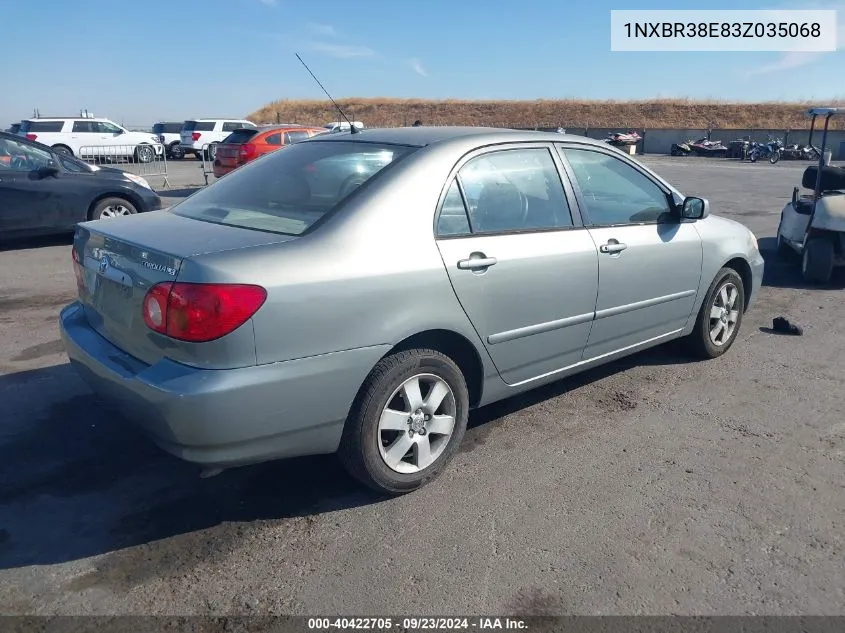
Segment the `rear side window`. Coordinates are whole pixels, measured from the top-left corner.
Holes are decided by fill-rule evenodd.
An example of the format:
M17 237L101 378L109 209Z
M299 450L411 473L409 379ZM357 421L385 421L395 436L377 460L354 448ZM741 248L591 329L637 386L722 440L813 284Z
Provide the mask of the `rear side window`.
M73 126L72 131L75 133L94 133L99 131L95 129L95 122L87 120L78 120L73 122Z
M293 131L284 133L284 144L286 145L296 143L305 140L309 138L308 132L304 131Z
M437 227L437 232L438 236L444 236L465 235L470 233L470 228L465 205L458 184L457 180L453 180L442 206L438 220Z
M344 141L320 143L296 143L283 151L272 152L245 169L239 169L174 206L172 212L179 215L213 223L298 236L349 197L361 185L373 178L377 178L386 167L413 152L415 148L399 146Z
M227 136L222 142L226 144L240 144L245 143L252 139L257 134L257 130L236 130Z
M281 131L267 136L265 139L265 143L269 145L278 146L282 146L282 136Z
M55 132L61 132L64 125L64 121L23 121L20 128L20 132L25 133L35 133L40 132L44 133Z
M173 134L177 134L181 131L182 125L181 123L166 123L162 125L163 130L159 133Z

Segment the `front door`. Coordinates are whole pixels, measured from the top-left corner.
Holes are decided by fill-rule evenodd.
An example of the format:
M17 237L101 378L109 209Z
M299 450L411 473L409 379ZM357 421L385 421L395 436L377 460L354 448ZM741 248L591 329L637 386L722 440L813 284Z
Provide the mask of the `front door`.
M37 169L54 163L52 155L46 151L29 144L6 138L0 138L0 231L10 231L36 230L56 226L66 205L60 197L61 187L50 186L56 181L52 175L42 179Z
M599 252L599 288L595 319L584 355L585 359L595 358L677 333L686 326L693 310L701 279L703 252L701 240L694 223L681 220L670 200L670 192L632 162L601 149L561 146L562 151L576 185L580 209Z
M597 294L598 256L591 237L571 211L552 149L542 145L517 145L509 149L485 150L466 159L452 181L439 212L437 223L437 243L457 297L489 353L503 380L512 385L528 381L579 362L590 331Z

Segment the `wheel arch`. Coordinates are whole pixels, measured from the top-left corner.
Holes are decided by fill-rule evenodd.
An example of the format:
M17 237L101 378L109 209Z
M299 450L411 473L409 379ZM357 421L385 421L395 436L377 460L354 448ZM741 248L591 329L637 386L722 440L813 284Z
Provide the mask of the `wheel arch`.
M382 358L404 350L415 349L430 349L441 352L450 358L457 364L465 378L469 395L470 407L475 408L481 400L483 394L484 374L484 366L480 353L474 344L463 335L448 329L430 329L409 336L392 347Z
M141 201L132 193L125 191L111 191L104 193L100 193L92 199L88 206L86 213L86 220L92 220L93 211L97 204L101 201L108 198L119 198L124 199L131 203L136 209L136 211L141 212L143 205Z
M750 299L750 290L753 284L753 277L751 267L747 260L743 257L737 256L730 259L723 264L722 268L728 268L736 271L742 281L744 290L744 298L743 313L747 310Z

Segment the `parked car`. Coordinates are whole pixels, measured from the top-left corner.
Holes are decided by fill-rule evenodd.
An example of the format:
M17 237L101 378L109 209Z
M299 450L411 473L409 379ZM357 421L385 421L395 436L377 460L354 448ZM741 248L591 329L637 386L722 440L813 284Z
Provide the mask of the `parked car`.
M258 127L250 121L241 119L196 119L184 121L180 133L181 145L186 153L192 153L199 159L205 159L213 161L215 157L216 145L226 138L230 133L238 129Z
M57 233L72 230L78 222L136 214L162 208L161 200L146 180L136 175L111 168L101 168L57 152L46 146L6 132L0 132L0 237L11 238L27 235Z
M21 127L18 133L28 139L51 147L56 153L84 158L105 156L119 158L128 158L145 163L153 161L156 156L164 153L157 136L143 132L132 132L108 119L89 116L78 117L42 117L26 119L21 122Z
M213 173L218 178L222 177L238 167L251 161L258 157L291 144L302 141L327 132L324 128L312 128L296 126L280 126L275 125L253 128L245 128L234 131L217 146L213 167Z
M167 158L180 159L184 157L185 153L181 145L181 130L183 126L183 122L159 122L154 124L152 131L157 137L167 153Z
M325 129L333 133L345 131L350 131L351 127L349 122L345 121L337 121L324 125ZM363 123L359 121L352 121L352 124L359 130L363 130L365 127Z
M166 450L190 462L221 468L293 456L336 452L353 476L384 494L404 494L434 479L458 450L470 410L679 337L697 357L716 358L729 350L761 285L764 264L753 234L740 223L710 215L707 200L685 196L654 172L602 141L554 133L476 128L417 127L321 135L257 159L164 212L117 221L81 223L72 248L79 298L61 311L60 327L69 358L93 390L110 400Z

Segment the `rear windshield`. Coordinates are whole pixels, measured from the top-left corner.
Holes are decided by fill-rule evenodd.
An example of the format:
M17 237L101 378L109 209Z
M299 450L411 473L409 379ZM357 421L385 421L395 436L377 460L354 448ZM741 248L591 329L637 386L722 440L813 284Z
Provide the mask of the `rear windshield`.
M200 220L245 228L298 236L346 199L357 187L374 177L386 167L412 152L415 148L348 141L297 143L283 150L270 153L255 161L232 172L222 179L186 199L172 208L175 214Z
M258 132L258 130L252 129L244 129L242 130L237 130L228 135L222 142L226 144L242 144L247 142L255 136Z
M49 132L61 132L64 125L64 121L23 121L20 128L20 132L24 133Z
M183 126L183 130L192 132L195 131L214 131L215 122L211 121L207 122L186 121Z

